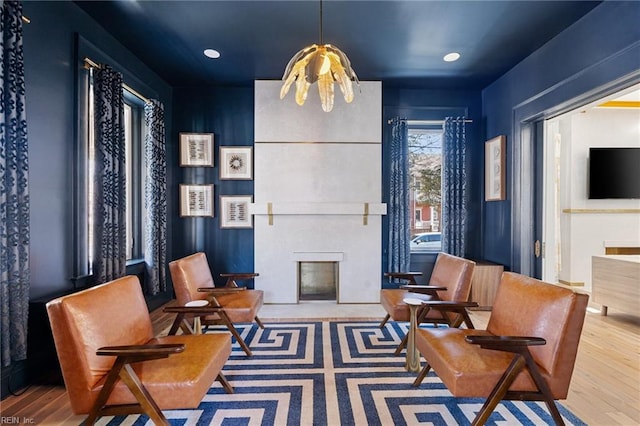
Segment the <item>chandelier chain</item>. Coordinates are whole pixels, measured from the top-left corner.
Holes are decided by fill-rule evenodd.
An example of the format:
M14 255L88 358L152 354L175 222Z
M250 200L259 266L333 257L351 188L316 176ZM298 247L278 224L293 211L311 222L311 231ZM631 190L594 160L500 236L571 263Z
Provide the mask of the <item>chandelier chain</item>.
M319 19L320 27L320 45L322 45L324 44L323 39L323 5L322 0L320 0L320 21Z

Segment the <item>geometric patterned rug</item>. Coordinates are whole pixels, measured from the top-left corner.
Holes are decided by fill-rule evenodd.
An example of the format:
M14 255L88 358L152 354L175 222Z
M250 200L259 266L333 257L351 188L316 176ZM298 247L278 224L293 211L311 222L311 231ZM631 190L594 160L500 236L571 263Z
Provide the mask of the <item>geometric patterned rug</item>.
M404 369L405 355L395 356L393 352L407 330L408 323L389 322L381 331L377 322L326 321L267 323L263 331L254 324L238 325L239 331L254 354L249 358L234 341L232 354L222 371L234 388L234 394L226 394L219 383L215 382L197 409L163 411L173 425L222 425L226 426L273 425L452 425L470 424L483 403L484 399L454 398L432 371L419 388L411 386L416 375ZM489 419L486 425L545 425L554 423L543 402L501 402ZM147 416L140 415L99 418L99 425L151 425ZM567 425L585 425L577 417L560 404L556 403Z

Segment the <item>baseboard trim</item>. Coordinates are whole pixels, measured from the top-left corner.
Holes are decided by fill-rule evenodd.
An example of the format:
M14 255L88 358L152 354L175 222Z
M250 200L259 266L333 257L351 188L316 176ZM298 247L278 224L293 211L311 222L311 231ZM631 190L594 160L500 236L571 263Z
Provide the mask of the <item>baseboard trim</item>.
M559 280L559 283L567 286L574 287L584 287L584 282L574 282L563 280Z

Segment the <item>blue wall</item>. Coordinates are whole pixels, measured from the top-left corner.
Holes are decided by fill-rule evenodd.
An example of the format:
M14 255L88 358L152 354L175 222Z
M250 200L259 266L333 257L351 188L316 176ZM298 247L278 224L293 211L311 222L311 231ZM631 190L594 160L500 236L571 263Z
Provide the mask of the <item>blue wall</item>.
M217 275L221 273L238 272L253 272L254 258L253 229L220 229L219 199L220 195L253 195L253 180L219 180L219 146L253 146L254 140L254 87L212 87L210 88L176 88L174 98L174 133L167 138L168 149L178 154L178 136L180 132L195 132L214 133L214 153L215 159L213 168L196 168L176 167L175 180L169 183L169 192L178 193L180 184L214 184L215 218L179 218L178 204L173 206L174 228L175 241L171 251L171 259L175 259L197 251L204 251L212 269L216 283L223 284ZM253 287L253 283L247 282L248 287Z
M120 66L125 68L144 82L127 80L128 84L146 96L158 99L164 103L167 122L167 131L171 133L172 109L172 89L106 32L72 2L63 1L46 2L24 2L24 14L31 19L31 23L24 26L24 48L30 172L31 281L31 297L35 298L66 291L71 289L73 245L71 216L74 208L72 189L74 141L77 124L75 114L76 102L75 85L77 57L75 52L77 33L101 50Z
M482 250L486 259L503 264L509 269L520 271L527 268L529 259L520 258L521 244L533 245L533 241L519 241L519 234L527 234L532 226L532 218L522 213L519 202L527 197L535 187L519 183L523 176L527 177L533 172L532 162L519 160L528 156L531 147L519 137L523 122L540 120L582 105L640 81L640 2L615 2L603 3L485 89L482 94L483 103L482 108L486 128L485 135L487 139L499 135L507 135L507 201L483 203L483 233Z

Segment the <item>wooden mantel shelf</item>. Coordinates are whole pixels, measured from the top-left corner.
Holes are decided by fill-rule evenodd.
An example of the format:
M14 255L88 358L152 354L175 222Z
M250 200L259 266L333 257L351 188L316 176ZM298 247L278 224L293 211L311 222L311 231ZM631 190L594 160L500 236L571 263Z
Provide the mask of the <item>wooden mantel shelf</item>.
M385 203L371 202L347 203L339 202L302 202L298 203L286 202L268 202L264 203L251 203L249 206L249 213L255 215L372 215L387 215L387 206Z

